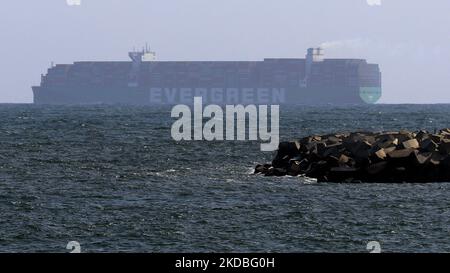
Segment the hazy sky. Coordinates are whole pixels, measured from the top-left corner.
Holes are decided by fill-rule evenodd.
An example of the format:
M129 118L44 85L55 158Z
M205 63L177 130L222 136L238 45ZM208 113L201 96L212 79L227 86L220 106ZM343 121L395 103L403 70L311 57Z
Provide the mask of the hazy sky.
M56 63L69 63L82 60L127 60L127 52L135 46L140 47L148 41L160 60L261 60L267 57L296 57L303 58L307 47L323 45L327 57L354 58L365 58L370 62L379 63L383 74L383 103L409 102L414 103L450 103L450 0L383 0L377 6L378 0L83 0L81 6L68 6L65 0L4 0L0 8L0 57L0 102L32 102L31 85L39 85L41 72L45 74L52 61Z

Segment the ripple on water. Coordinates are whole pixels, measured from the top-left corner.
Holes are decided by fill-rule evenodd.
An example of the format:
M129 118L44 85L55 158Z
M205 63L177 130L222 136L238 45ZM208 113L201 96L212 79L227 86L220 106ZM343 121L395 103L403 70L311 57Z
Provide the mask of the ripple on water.
M365 252L367 242L375 240L381 243L383 251L422 252L426 251L443 252L450 251L450 184L399 185L383 184L319 184L315 180L302 177L275 178L252 174L256 162L270 161L274 153L262 153L258 142L173 142L170 137L171 118L169 108L110 106L69 107L48 107L28 105L0 105L0 127L2 144L0 148L0 251L39 252L45 251L64 252L66 243L73 240L81 242L83 251L168 252L230 251L281 252L346 252L350 251ZM404 106L378 105L374 106L349 108L335 107L290 107L281 109L281 138L285 140L337 131L415 129L421 128L431 130L448 127L449 105L412 105Z

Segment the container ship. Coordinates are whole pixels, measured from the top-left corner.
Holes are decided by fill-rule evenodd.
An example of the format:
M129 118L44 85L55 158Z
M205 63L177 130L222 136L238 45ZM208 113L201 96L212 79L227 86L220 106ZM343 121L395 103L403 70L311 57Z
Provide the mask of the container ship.
M325 59L322 48L308 48L305 58L268 58L261 61L157 61L156 54L146 47L141 51L133 51L129 53L131 61L105 62L93 62L87 61L53 65L48 69L47 74L41 76L41 85L32 87L35 104L126 104L130 105L187 104L192 103L194 97L203 97L203 103L226 104L305 104L309 105L326 104L372 104L377 102L382 95L381 74L378 64L371 64L363 59Z

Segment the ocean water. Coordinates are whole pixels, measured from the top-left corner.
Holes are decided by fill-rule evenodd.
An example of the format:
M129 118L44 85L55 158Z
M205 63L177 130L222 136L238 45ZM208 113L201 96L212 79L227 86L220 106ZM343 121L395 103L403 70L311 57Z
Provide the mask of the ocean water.
M450 184L319 184L312 180L296 177L271 178L250 174L256 164L270 161L275 153L260 152L260 142L227 141L217 142L176 142L171 139L170 129L174 119L170 118L170 108L110 106L85 106L57 107L27 105L0 105L0 252L68 252L66 246L69 241L80 242L82 252L368 252L365 247L369 241L378 241L383 252L450 252ZM377 105L360 107L316 107L294 106L281 108L281 140L289 140L312 134L359 130L433 129L450 127L450 105Z

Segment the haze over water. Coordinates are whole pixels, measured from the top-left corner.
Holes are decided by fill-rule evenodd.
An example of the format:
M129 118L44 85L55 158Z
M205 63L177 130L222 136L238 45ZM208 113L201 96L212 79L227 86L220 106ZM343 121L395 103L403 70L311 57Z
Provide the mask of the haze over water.
M380 64L383 75L383 103L450 103L450 76L450 43L448 37L450 23L447 15L450 8L450 0L425 1L421 0L341 0L265 0L263 6L259 0L189 0L173 0L169 1L153 0L84 0L80 6L67 6L66 0L38 1L15 0L3 2L0 11L0 30L2 34L0 72L0 102L32 103L31 85L39 85L41 74L45 73L52 62L56 64L80 61L128 61L127 53L135 47L140 48L148 42L161 60L261 60L265 58L303 58L307 48L321 46L325 49L325 56L331 58L357 58Z

